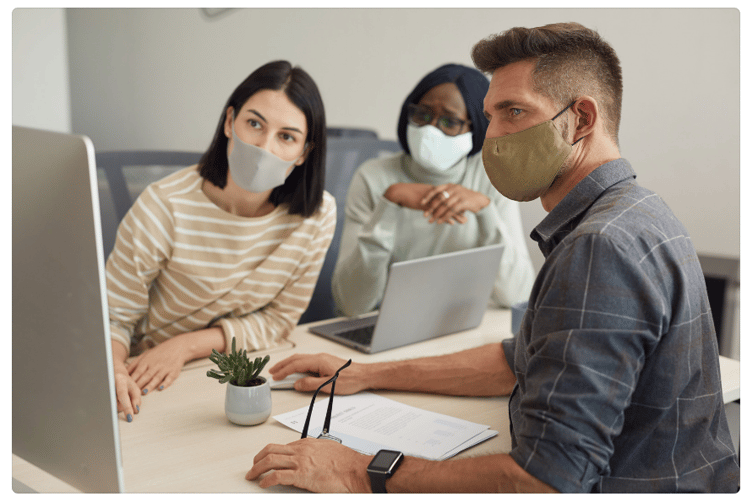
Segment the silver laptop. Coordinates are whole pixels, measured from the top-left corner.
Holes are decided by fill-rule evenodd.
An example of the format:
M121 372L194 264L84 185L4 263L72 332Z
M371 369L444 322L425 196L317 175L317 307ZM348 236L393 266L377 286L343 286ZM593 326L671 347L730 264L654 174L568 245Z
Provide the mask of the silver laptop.
M492 292L505 245L498 244L395 263L390 266L386 287L378 313L340 320L310 327L310 331L366 353L374 353L473 328L480 324Z
M83 492L123 492L123 480L116 403L111 366L111 352L97 183L93 146L87 137L64 134L12 126L12 149L12 450L14 454ZM29 487L13 479L14 491L29 491Z

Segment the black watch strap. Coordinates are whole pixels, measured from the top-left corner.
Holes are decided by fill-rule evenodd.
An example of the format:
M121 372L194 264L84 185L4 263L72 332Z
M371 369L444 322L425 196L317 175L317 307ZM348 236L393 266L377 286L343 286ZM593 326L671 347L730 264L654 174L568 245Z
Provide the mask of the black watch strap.
M373 473L369 471L369 476L373 493L387 493L386 486L386 481L389 476L384 473Z
M367 468L367 472L369 476L373 493L387 493L386 486L386 481L396 470L399 466L403 458L403 453L391 450L380 450L375 456Z

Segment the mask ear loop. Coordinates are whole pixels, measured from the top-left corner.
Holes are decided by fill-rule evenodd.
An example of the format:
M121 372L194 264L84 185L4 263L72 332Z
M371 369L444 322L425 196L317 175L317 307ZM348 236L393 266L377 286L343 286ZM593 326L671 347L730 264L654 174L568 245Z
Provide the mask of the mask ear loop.
M558 117L575 104L575 100L572 102L555 115L551 120L555 120ZM587 136L583 136L571 144L572 147Z
M574 105L576 101L575 100L572 102L555 115L551 120L553 120L553 121L567 110L572 106Z

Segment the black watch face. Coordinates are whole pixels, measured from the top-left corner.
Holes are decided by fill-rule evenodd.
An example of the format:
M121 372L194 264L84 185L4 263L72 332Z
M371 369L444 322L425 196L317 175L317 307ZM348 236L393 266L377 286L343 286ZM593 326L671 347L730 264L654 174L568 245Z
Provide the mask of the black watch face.
M400 452L394 451L384 450L380 450L377 454L372 461L369 467L374 468L378 470L382 470L386 471L392 464L397 458L400 454Z

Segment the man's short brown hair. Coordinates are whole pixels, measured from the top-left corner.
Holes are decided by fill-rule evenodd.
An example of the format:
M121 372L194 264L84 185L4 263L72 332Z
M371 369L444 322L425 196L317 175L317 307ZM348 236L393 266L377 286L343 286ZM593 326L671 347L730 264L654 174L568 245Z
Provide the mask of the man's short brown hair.
M491 74L497 69L512 63L527 60L536 60L535 67L532 74L535 86L534 90L552 99L561 109L582 95L592 96L600 103L602 119L606 131L617 144L621 112L622 92L622 72L619 60L614 50L598 33L577 23L558 23L536 28L516 27L481 40L472 48L472 58L475 65L480 71Z

